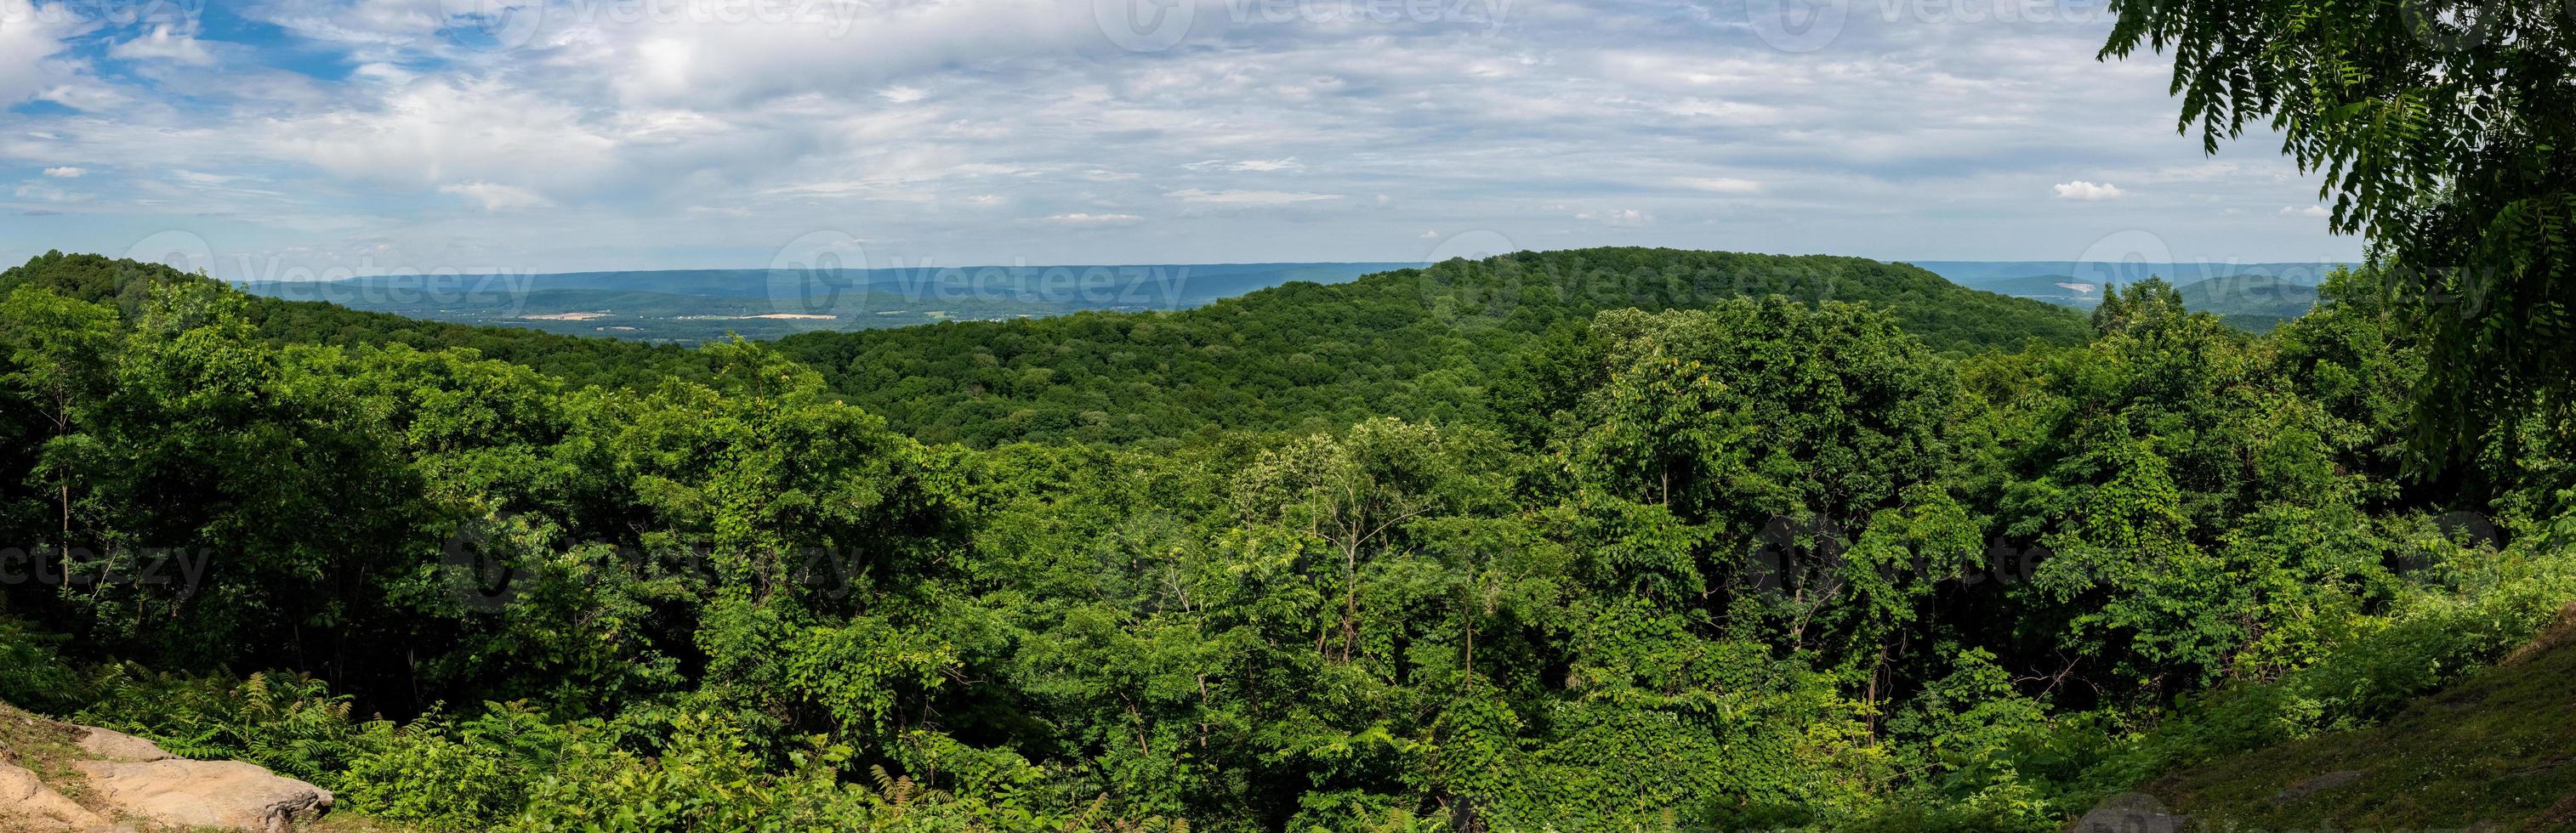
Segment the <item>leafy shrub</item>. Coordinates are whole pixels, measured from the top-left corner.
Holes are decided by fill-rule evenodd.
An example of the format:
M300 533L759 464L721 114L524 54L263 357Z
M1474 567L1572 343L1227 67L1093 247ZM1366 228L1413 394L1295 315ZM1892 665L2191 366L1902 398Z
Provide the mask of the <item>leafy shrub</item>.
M39 711L55 710L79 702L81 680L59 655L58 647L67 637L36 632L16 620L0 618L0 701Z
M92 672L88 687L98 699L75 714L73 720L151 738L172 754L187 758L244 760L330 788L353 754L350 698L331 694L326 683L308 676L255 673L239 680L226 675L157 674L131 663L103 665Z

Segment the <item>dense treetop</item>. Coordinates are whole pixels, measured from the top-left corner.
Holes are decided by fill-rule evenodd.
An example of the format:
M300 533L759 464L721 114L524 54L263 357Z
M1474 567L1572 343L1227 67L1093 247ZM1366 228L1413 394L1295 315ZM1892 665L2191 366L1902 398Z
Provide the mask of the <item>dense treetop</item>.
M1006 322L973 322L870 332L805 334L781 340L778 348L819 369L838 392L921 439L986 445L1018 439L1116 441L1182 436L1212 428L1318 430L1375 415L1483 422L1489 414L1483 391L1510 357L1556 329L1582 327L1602 309L1700 309L1733 298L1777 295L1810 304L1839 301L1876 304L1938 351L1966 352L2079 342L2086 333L2079 315L2038 302L1963 289L1920 269L1853 258L1776 256L1634 248L1515 254L1377 274L1339 285L1291 284L1179 313L1087 314Z
M122 261L50 255L0 278L0 543L0 651L0 699L148 735L188 755L246 758L335 790L347 811L420 831L866 829L1384 831L1585 829L2056 830L2104 796L2205 758L2373 721L2509 649L2576 593L2576 438L2534 415L2498 423L2476 465L2443 482L2403 477L2409 396L2427 351L2375 271L2336 274L2315 310L2260 336L2191 310L2160 280L2124 287L2086 317L1941 286L1914 270L1855 261L1620 249L1524 255L1376 275L1344 288L1297 284L1186 313L1073 317L675 350L397 321L248 297L209 281Z
M244 294L241 300L247 321L267 339L279 342L344 345L401 344L421 349L466 348L490 358L526 365L578 385L648 386L668 377L700 378L706 373L704 362L682 349L591 338L579 338L506 327L481 327L419 320L390 314L359 311L329 303L285 300ZM67 298L114 307L131 314L143 304L154 287L167 284L198 284L219 287L219 283L160 264L113 259L98 255L50 252L0 273L0 295L23 285L44 287Z
M2532 414L2564 424L2576 415L2576 165L2576 16L2567 4L2537 0L2416 0L2360 4L2333 0L2112 0L2119 22L2102 54L2124 57L2144 48L2171 55L2182 130L2199 130L2211 152L2252 127L2279 133L2283 152L2321 179L2336 232L2366 235L2386 276L2381 289L2400 299L2423 336L2430 376L2416 391L2418 444L2429 470L2472 461L2486 446L2499 414Z

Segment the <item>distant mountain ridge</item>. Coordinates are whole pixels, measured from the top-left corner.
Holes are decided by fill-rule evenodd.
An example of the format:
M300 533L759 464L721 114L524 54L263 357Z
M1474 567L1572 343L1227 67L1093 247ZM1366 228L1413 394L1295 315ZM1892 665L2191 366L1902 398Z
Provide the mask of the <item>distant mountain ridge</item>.
M2267 275L2247 274L2216 278L2178 287L2186 309L2216 314L2239 328L2262 332L2305 314L2319 302L2320 294L2316 287L2298 284Z
M2130 283L2158 277L2178 286L2234 275L2261 275L2304 286L2318 286L2336 269L2357 265L2348 263L2314 262L2245 263L2230 261L2172 262L2078 261L1902 261L1967 287L1997 291L1991 285L2021 279L2044 276L2067 278L2074 282L2098 286L2104 283Z
M2312 310L2318 300L2317 286L2334 270L2348 265L2324 263L2223 264L2219 263L2091 264L2069 262L1932 262L1916 265L1964 287L2088 311L2100 303L2106 285L2134 283L2156 277L2174 285L2182 293L2187 309L2218 315L2233 326L2260 333ZM2239 270L2208 274L2215 269Z
M235 284L248 293L289 300L322 301L358 309L447 322L522 327L562 333L690 344L733 334L766 339L807 331L872 329L959 320L1003 320L1094 311L1180 310L1295 282L1331 284L1419 263L1298 263L913 267L870 269L812 269L802 268L609 271L540 274L419 274L360 277L329 281L266 281Z

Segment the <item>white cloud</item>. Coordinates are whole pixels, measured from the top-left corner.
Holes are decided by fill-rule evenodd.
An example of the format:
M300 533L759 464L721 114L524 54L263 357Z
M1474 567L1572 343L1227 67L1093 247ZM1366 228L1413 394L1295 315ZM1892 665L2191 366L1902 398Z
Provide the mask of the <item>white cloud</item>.
M201 187L219 187L246 178L239 175L231 175L211 173L182 169L174 169L170 172L172 178L184 184Z
M44 176L59 178L77 178L87 174L87 169L76 166L46 167L42 172Z
M1211 160L1186 164L1181 167L1194 171L1253 172L1262 173L1303 171L1305 166L1292 157L1274 160Z
M132 99L116 88L84 79L76 79L68 83L54 85L36 94L34 98L55 103L74 109L94 113L118 110L128 104Z
M87 199L86 195L70 192L51 185L35 182L29 182L18 186L12 191L17 198L40 200L50 202L77 202Z
M479 202L486 211L499 212L553 206L552 202L539 194L517 187L487 182L468 182L441 186L438 191L442 193L464 196Z
M1681 178L1673 181L1687 188L1723 194L1738 195L1756 194L1762 191L1762 183L1753 180L1733 178Z
M824 21L723 20L748 8L738 0L666 0L642 16L514 15L534 28L455 35L451 0L257 0L238 12L289 31L98 24L0 25L0 108L37 94L85 113L38 107L0 117L0 166L86 166L87 214L129 213L99 227L171 227L187 216L259 217L269 246L321 254L571 269L757 265L816 223L868 233L871 253L947 261L1156 262L1420 257L1422 228L1477 228L1548 248L1612 243L1933 259L2079 259L2102 218L2031 198L2029 170L2089 170L2142 187L2188 181L2191 206L2130 198L2121 219L2210 258L2284 259L2358 250L2309 223L2292 233L2232 222L2215 208L2312 203L2316 186L2262 146L2213 162L2171 128L2163 58L2094 64L2101 26L1999 22L1984 26L1892 26L1859 14L1831 47L1783 54L1689 1L1543 0L1512 4L1513 26L1305 19L1245 21L1221 0L1200 0L1199 29L1171 50L1130 54L1102 36L1088 0L899 0L802 4ZM66 245L21 227L0 229L0 251ZM1092 231L1145 222L1143 205L1177 209L1128 234ZM214 61L205 71L174 63L192 45ZM547 203L583 208L486 216ZM171 56L119 66L115 52ZM308 76L321 63L355 69Z
M1183 189L1164 193L1164 196L1188 202L1235 205L1277 205L1342 199L1343 195L1306 192L1292 192L1232 189L1213 191L1198 189Z
M73 74L75 67L52 57L66 48L65 41L89 28L70 13L68 6L58 3L40 7L27 0L0 0L0 109L15 104L59 83Z
M2300 216L2320 218L2330 217L2332 212L2320 205L2311 205L2303 208L2295 206L2283 206L2278 213L2283 216Z
M193 66L212 66L216 59L200 42L191 36L173 33L167 26L155 26L148 35L115 44L108 52L109 57L132 61L143 60L163 60Z
M254 135L270 143L258 149L285 161L310 163L343 178L428 184L457 181L509 183L516 190L595 187L622 173L621 143L626 140L664 145L684 139L693 127L686 118L679 125L661 121L654 111L624 113L603 124L581 108L489 79L423 80L390 92L375 109L338 109L267 125ZM637 175L664 179L670 172L636 171Z
M2128 193L2115 185L2078 180L2053 186L2058 199L2078 201L2107 201L2124 197Z
M1575 215L1577 219L1596 221L1616 226L1641 226L1650 224L1655 221L1653 215L1647 211L1632 208L1597 211L1589 211L1579 212Z
M1143 218L1137 215L1121 213L1067 213L1054 215L1044 218L1046 222L1064 225L1079 226L1110 226L1129 225L1141 222Z

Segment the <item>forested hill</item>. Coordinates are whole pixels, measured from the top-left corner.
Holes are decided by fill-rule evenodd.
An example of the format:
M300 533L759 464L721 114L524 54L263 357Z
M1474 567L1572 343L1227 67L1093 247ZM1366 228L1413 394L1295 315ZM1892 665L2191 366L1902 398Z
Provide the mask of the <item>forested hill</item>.
M22 285L37 286L79 301L114 306L131 316L145 303L153 286L198 282L242 297L248 321L270 342L344 346L400 344L423 350L469 347L485 357L527 366L577 387L649 387L667 378L704 379L709 367L702 355L682 347L560 335L526 329L476 326L416 319L387 313L356 310L326 302L289 300L238 292L228 286L160 264L55 251L0 272L0 297Z
M973 409L1097 393L1104 425L1177 442L957 445L908 438L849 398L902 415L905 391L842 369L840 389L766 344L723 342L686 353L522 333L493 345L574 370L592 354L684 377L576 388L510 361L378 342L495 336L254 300L208 281L124 262L54 255L0 275L0 545L0 580L0 702L146 738L193 757L242 760L332 791L367 829L394 831L1087 830L1757 830L2051 832L2133 788L2212 819L2283 820L2232 771L2291 785L2390 759L2319 803L2481 780L2517 797L2566 795L2559 733L2501 730L2561 718L2565 657L2478 684L2485 708L2407 716L2405 703L2508 655L2576 596L2576 443L2561 411L2496 422L2463 490L2403 477L2407 414L2426 356L2381 272L2336 273L2316 309L2262 336L2231 329L2160 281L2120 287L2065 347L2050 332L2074 314L1943 290L1908 269L1853 261L1604 249L1451 263L1341 287L1295 286L1191 313L916 330L840 362L957 360L976 390L901 418L968 437L1087 437ZM2335 818L2379 826L2507 820L2418 813ZM2291 741L2387 723L2389 733L2262 753ZM1349 409L1417 413L1283 433Z
M1482 421L1488 380L1550 331L1571 332L1605 309L1697 309L1726 298L1777 295L1811 303L1864 302L1888 309L1899 324L1941 352L2017 349L2032 339L2056 345L2081 343L2091 331L2078 314L2040 302L1967 289L1915 267L1845 257L1764 255L1640 248L1603 248L1514 254L1369 275L1343 285L1294 283L1183 312L1095 313L1005 322L970 322L854 333L810 333L782 339L779 348L818 369L846 397L919 439L986 445L1015 440L1135 441L1214 429L1326 429L1373 416Z

